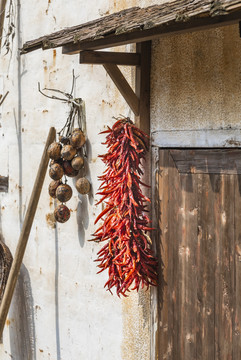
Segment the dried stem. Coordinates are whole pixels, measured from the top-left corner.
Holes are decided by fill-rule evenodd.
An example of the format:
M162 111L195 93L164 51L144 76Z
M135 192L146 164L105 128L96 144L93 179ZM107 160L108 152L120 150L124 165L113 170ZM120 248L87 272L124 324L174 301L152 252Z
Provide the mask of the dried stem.
M7 91L4 96L0 95L0 106L1 106L9 93L9 91Z
M58 133L58 135L69 137L71 134L75 126L75 122L77 122L77 126L82 129L84 125L85 117L84 101L80 98L74 98L73 95L74 88L77 77L75 75L73 70L71 91L70 93L62 91L58 89L49 88L45 88L41 90L40 84L38 81L38 90L42 95L46 97L54 100L58 100L69 104L70 106L69 114L65 123L62 129ZM58 93L64 96L64 98L53 95L48 95L43 91L48 91ZM86 153L85 149L83 149L84 157Z
M10 0L9 2L8 13L7 11L6 19L8 19L7 29L4 42L2 46L6 48L6 52L5 56L11 49L11 43L12 43L15 36L15 18L14 5L13 0ZM3 28L3 19L5 11L4 7L0 15L0 17L2 22L2 26ZM3 38L2 33L2 28L0 30L0 45L1 43Z

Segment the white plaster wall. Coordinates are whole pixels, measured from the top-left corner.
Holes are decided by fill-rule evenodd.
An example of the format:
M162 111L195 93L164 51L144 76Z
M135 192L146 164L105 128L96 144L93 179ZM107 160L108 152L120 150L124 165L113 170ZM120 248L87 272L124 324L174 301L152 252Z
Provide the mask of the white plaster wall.
M95 205L95 194L99 185L96 177L105 169L97 155L104 153L103 136L97 135L105 126L113 124L112 117L120 114L129 115L129 108L101 66L78 65L78 56L63 56L60 49L43 52L39 50L19 57L18 49L26 41L68 26L79 24L122 9L136 5L148 6L154 3L149 1L122 1L92 0L88 2L81 0L71 0L64 2L49 0L34 2L15 0L15 21L17 33L10 53L5 56L3 51L0 58L0 93L10 91L0 111L0 175L9 177L9 193L0 193L0 230L6 243L14 254L19 235L47 135L50 127L54 126L59 130L64 124L68 111L67 105L46 98L39 94L37 86L39 81L42 87L56 88L70 92L72 79L72 68L78 77L75 91L75 95L84 99L86 103L88 149L88 177L92 185L92 196L79 196L74 187L74 181L70 179L68 184L73 185L73 197L68 204L72 211L70 220L65 224L58 224L55 229L49 218L54 209L54 204L48 194L49 176L46 177L26 251L19 279L3 335L3 342L0 346L0 359L5 360L9 359L22 360L74 360L78 359L93 360L109 359L114 360L148 360L150 351L149 320L149 293L132 294L129 298L123 300L109 294L102 288L107 278L106 274L96 275L97 269L94 260L100 245L88 241L95 229L94 221L101 208ZM133 69L123 69L132 84L134 84ZM130 45L123 48L130 51Z

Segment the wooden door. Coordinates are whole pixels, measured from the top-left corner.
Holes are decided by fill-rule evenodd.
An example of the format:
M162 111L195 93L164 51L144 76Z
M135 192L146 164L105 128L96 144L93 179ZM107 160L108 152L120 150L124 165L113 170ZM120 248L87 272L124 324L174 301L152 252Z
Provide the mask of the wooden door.
M158 250L163 262L163 275L166 285L159 287L159 324L158 359L181 360L241 360L241 149L178 150L174 149L166 150L159 149L159 221L160 243Z

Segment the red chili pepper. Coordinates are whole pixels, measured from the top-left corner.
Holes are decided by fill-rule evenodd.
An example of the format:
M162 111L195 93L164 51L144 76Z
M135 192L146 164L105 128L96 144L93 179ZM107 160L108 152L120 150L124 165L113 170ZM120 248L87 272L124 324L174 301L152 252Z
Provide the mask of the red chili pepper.
M109 151L104 155L99 156L107 167L103 174L98 177L102 182L99 189L99 194L103 196L98 203L104 202L106 207L97 218L95 224L102 218L104 223L95 231L93 240L99 242L108 241L98 253L98 257L96 260L100 269L99 273L108 268L109 277L104 286L112 293L111 288L116 287L117 296L123 295L125 297L127 292L152 285L157 285L157 260L152 253L146 232L153 229L149 226L150 221L146 213L146 207L145 203L150 200L142 193L140 185L148 186L139 180L143 172L140 167L142 159L144 159L149 146L149 137L142 131L134 126L132 122L128 119L121 119L116 122L113 127L103 132L107 134L105 143Z

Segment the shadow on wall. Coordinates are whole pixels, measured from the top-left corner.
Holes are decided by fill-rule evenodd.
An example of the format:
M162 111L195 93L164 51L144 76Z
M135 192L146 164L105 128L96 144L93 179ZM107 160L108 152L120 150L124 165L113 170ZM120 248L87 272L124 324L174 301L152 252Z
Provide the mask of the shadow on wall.
M14 294L13 302L11 306L9 315L10 321L9 327L10 337L10 344L11 354L13 357L13 359L24 360L36 360L36 343L33 301L30 278L29 273L26 267L22 265L17 283Z
M56 345L57 359L55 360L61 360L61 354L60 337L60 333L59 328L60 330L59 323L59 245L58 230L56 225L55 230L55 317L56 337Z
M80 194L78 195L79 201L77 209L77 214L78 234L79 242L81 247L83 248L85 241L85 230L88 228L89 224L88 201L92 206L94 199L92 185L90 191L88 195L82 195ZM91 185L92 183L89 167L89 161L92 157L92 151L90 143L88 139L86 142L87 152L87 159L85 159L85 162L84 169L80 171L80 173L79 177L75 180L74 184L75 184L78 178L81 177L86 177L89 181Z

